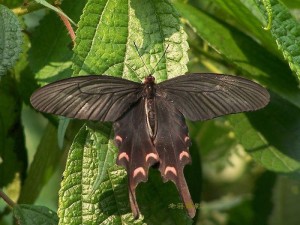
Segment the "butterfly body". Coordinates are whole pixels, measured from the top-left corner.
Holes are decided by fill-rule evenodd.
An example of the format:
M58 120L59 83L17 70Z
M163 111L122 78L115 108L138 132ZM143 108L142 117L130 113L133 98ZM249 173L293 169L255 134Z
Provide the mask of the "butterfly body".
M151 75L150 75L145 78L143 90L143 95L142 95L145 100L145 104L144 102L145 108L146 117L149 133L152 140L153 140L156 134L157 126L156 114L155 101L156 91L155 82L155 78Z
M265 106L269 101L269 95L266 89L255 83L246 79L234 76L213 74L190 74L173 78L157 84L152 75L147 76L144 82L140 83L105 75L94 75L75 77L57 81L39 89L32 95L31 100L33 107L40 111L73 118L101 121L109 121L114 122L115 142L119 150L117 158L117 164L125 167L128 175L128 186L131 209L135 217L139 217L139 209L136 199L135 191L138 184L147 181L149 168L157 164L164 182L171 180L176 186L187 211L190 217L194 217L196 211L185 180L183 172L185 165L192 162L189 152L190 141L188 134L188 129L185 122L185 118L192 121L205 120L232 113L257 110Z

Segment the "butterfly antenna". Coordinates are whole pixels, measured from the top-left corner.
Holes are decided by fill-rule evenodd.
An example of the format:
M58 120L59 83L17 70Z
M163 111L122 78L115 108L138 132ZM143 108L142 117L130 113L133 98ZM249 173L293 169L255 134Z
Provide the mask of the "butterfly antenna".
M133 42L137 52L144 65L147 69L148 73L148 75L152 73L149 73L150 71L142 57L135 42Z
M169 46L168 44L166 48L163 53L163 54L153 69L151 74L154 74L156 71L157 67L161 61L162 59L165 55L169 47Z
M125 63L126 66L135 74L138 79L139 77L139 76L136 72L129 64Z

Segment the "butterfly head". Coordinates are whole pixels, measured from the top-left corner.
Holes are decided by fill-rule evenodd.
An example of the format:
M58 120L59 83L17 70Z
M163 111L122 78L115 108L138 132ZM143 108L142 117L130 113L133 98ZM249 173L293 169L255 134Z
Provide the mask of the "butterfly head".
M149 84L150 85L155 83L155 77L150 74L150 75L147 76L144 81L144 84Z
M151 74L147 76L144 81L143 88L144 89L143 92L143 96L148 99L150 99L154 98L155 94L155 79Z

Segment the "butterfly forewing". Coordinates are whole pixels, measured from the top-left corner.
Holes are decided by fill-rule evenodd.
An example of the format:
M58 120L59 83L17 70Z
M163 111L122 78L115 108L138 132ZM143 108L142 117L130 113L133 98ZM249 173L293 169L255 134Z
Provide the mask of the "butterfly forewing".
M102 121L115 121L129 109L132 104L138 101L141 97L142 86L138 83L123 79L105 75L99 76L89 75L91 76L85 76L70 78L58 81L45 86L36 91L31 97L31 103L36 110L72 118Z
M193 121L200 120L205 120L224 115L234 113L257 110L265 106L269 101L269 94L263 87L249 80L236 76L212 74L190 74L188 75L180 76L163 82L157 85L157 94L162 96L171 101L180 112L182 112L185 117Z

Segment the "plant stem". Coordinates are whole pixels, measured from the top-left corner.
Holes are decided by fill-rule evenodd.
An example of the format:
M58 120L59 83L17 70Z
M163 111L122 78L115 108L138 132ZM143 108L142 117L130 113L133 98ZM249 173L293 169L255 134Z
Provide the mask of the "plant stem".
M67 29L73 43L74 46L75 44L75 38L76 36L74 31L70 22L63 14L59 13L58 14L59 18L60 17L64 24L66 28ZM56 7L61 10L57 5Z
M17 204L7 196L2 190L1 188L0 190L0 196L7 204L8 205L12 208Z

